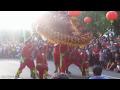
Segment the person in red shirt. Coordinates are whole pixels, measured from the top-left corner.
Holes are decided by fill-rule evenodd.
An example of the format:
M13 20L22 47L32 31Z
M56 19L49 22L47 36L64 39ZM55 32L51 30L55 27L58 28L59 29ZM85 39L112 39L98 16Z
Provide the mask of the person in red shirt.
M29 69L30 67L31 73L31 77L34 78L35 78L35 67L34 62L32 56L32 52L34 49L34 45L33 47L31 40L32 42L32 36L27 40L26 40L23 46L21 54L20 62L20 66L16 74L15 78L19 78L20 74L21 74L23 69L27 66Z
M89 61L88 60L89 58L87 54L85 49L83 49L80 54L80 57L82 61L82 68L81 66L82 75L85 76L86 74L89 75Z
M67 49L67 45L62 45L61 43L59 47L60 57L60 71L61 73L65 73L66 69L66 63L68 58Z
M48 53L47 57L50 61L52 58L52 52L53 44L49 42L48 43Z
M95 60L94 64L96 65L99 65L99 53L100 49L98 45L96 44L93 50Z
M45 78L46 79L48 75L48 66L46 58L46 55L43 48L41 47L40 46L39 53L37 55L36 66L37 64L36 68L39 73L38 77L39 75L39 79L44 79Z
M70 72L68 71L68 68L71 64L74 64L80 68L81 68L81 64L79 59L81 59L79 58L79 52L78 52L78 49L76 47L69 47L70 50L69 50L70 54L68 55L68 59L67 59L66 72L67 74L70 74ZM81 70L81 69L80 70Z
M59 66L60 68L60 57L59 48L59 44L55 44L57 45L54 45L54 51L53 55L54 59L55 69L54 73L57 73L58 71Z

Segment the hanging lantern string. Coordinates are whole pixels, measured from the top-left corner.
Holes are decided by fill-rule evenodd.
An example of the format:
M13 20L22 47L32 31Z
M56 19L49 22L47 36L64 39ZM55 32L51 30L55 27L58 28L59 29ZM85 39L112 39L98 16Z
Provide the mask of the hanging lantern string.
M114 21L112 20L110 20L111 24L112 25Z

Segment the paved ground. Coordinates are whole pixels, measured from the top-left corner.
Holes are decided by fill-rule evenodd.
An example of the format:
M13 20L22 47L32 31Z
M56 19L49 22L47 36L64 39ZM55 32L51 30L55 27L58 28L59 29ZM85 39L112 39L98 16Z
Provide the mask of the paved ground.
M16 73L18 68L19 68L19 64L20 64L18 59L0 59L0 79L13 79ZM81 73L78 67L74 65L72 65L69 67L69 71L73 74L69 75L70 79L85 79L85 77L83 77L82 78ZM119 79L120 79L120 73L116 73L112 71L109 71L103 70L103 75L106 75L110 77L110 78ZM20 78L25 79L31 79L30 76L30 70L26 67L23 71L21 75L20 74ZM51 77L54 73L55 68L54 65L53 61L51 59L49 62L48 60L49 74L50 75L49 78L51 78ZM92 74L91 70L93 69L91 67L90 69L90 73Z

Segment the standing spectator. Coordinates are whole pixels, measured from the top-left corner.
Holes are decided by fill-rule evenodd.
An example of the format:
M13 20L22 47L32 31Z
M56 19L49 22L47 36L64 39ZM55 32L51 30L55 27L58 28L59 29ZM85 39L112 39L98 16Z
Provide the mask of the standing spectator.
M9 42L8 46L7 50L8 48L8 58L12 57L11 56L11 46Z
M94 47L91 43L89 46L89 51L90 55L89 58L90 66L93 66L95 64L95 60L93 50Z
M92 51L90 51L90 55L89 58L90 56L89 60L90 66L93 66L94 64L95 59L94 61L94 55Z
M0 45L0 58L2 58L2 45Z
M109 48L112 54L112 58L111 59L115 60L115 54L116 48L114 44L112 43L111 42L110 48Z
M11 48L12 54L12 58L15 58L16 52L16 46L13 44Z
M106 58L107 64L112 57L112 54L109 48L108 50L107 48L106 53Z
M105 55L104 57L103 49L101 49L99 53L99 58L100 66L103 68L105 68L105 64L104 62L105 60L104 59Z
M96 44L93 50L94 54L95 61L95 65L99 65L99 53L100 49L98 45Z
M16 57L19 58L20 56L20 54L21 48L19 44L16 46Z
M110 47L110 43L111 42L107 41L105 46L107 47L105 48L109 48Z

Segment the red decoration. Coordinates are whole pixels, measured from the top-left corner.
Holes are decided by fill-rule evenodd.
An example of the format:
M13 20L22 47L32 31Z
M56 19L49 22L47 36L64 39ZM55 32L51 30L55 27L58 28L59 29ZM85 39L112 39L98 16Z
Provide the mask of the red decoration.
M85 30L86 28L83 24L81 27L81 30Z
M89 23L91 22L91 18L90 17L86 17L84 20L84 22Z
M108 20L112 20L112 21L118 18L118 13L114 11L109 11L108 13L107 11L106 17Z
M76 17L80 15L80 11L68 11L68 13L71 17L72 16Z

